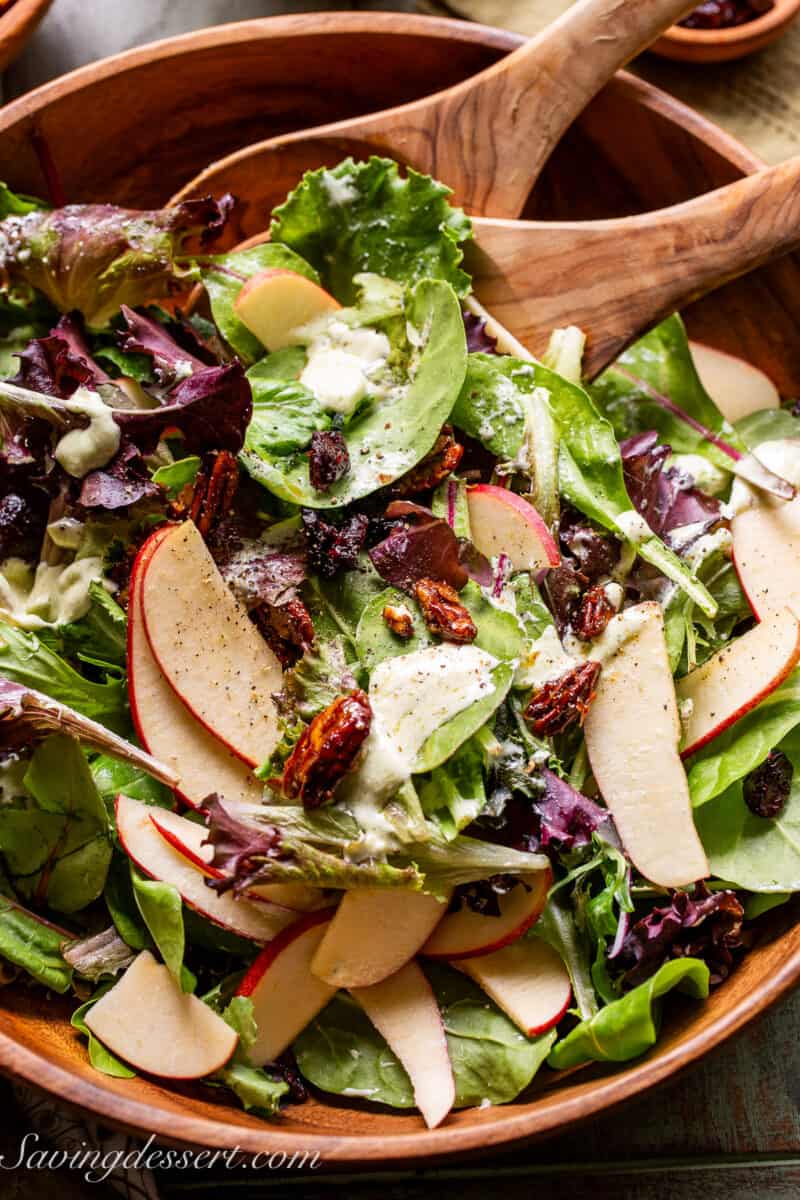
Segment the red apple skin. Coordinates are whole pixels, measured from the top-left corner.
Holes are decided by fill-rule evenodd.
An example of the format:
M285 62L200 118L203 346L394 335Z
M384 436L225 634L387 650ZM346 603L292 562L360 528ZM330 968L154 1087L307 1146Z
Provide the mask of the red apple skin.
M245 997L250 996L255 990L266 971L276 959L284 948L309 929L319 924L330 922L335 912L335 906L308 913L281 932L261 950L241 981L236 994Z
M471 496L480 497L514 511L528 527L532 528L540 544L545 560L541 567L557 567L561 561L560 552L545 522L532 504L512 491L509 486L499 486L491 484L478 484L468 488L468 503ZM516 563L514 565L517 570L530 569L529 565ZM476 542L477 549L482 550L481 546Z
M442 937L443 928L449 917L459 914L446 914L436 927L428 940L419 952L421 956L435 960L457 960L477 957L496 951L520 938L538 919L544 909L547 899L547 895L553 880L552 870L548 867L540 873L541 877L534 886L531 896L532 906L521 921L499 938L493 935L489 922L496 922L503 918L491 917L482 918L487 922L486 934L495 938L489 943L474 943L460 949L437 948L437 940Z
M150 752L150 748L141 723L137 704L134 683L134 658L132 644L133 635L131 621L127 628L127 642L128 692L132 719L135 731L144 749ZM169 530L170 526L166 525L158 528L149 536L136 555L131 571L129 586L129 592L132 596L140 581L146 564L151 554ZM184 797L180 797L187 803Z
M570 987L567 993L566 999L562 1008L553 1018L538 1026L530 1028L528 1031L528 1037L534 1037L546 1032L559 1024L569 1010L572 999L572 991Z

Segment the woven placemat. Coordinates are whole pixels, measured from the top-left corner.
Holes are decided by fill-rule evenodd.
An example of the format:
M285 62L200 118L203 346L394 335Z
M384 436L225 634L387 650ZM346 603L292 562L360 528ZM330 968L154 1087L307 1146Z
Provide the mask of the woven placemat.
M730 64L698 65L670 62L649 54L642 55L630 68L639 76L671 93L727 130L770 164L800 153L800 19L796 19L784 36L760 53ZM500 26L529 36L537 32L568 7L567 0L451 0L445 5L436 0L419 0L420 11L460 16L487 24Z

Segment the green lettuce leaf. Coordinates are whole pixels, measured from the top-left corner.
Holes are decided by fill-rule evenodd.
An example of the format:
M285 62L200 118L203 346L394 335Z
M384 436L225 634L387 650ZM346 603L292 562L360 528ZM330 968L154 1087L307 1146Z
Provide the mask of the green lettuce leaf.
M583 1021L555 1045L548 1057L548 1065L556 1070L569 1069L589 1061L620 1062L639 1056L656 1043L660 1021L660 999L674 987L696 998L706 999L709 989L709 969L700 959L683 958L668 961L649 979L620 998L600 1009L593 1017Z
M73 1013L70 1024L88 1039L88 1054L91 1065L100 1072L115 1078L128 1079L136 1077L136 1072L120 1061L92 1032L85 1023L85 1015L95 1002L113 986L114 981L109 981L96 989L92 996Z
M453 838L479 815L486 802L486 793L483 774L484 754L476 738L472 738L461 746L445 763L433 770L428 778L420 782L419 797L423 811L428 818L435 821L439 829L446 838Z
M72 980L72 970L63 957L61 947L69 935L26 909L9 896L0 894L0 956L26 971L33 979L52 991L63 994L69 990Z
M5 182L0 182L0 219L13 215L22 215L39 210L46 210L49 206L42 200L12 191Z
M146 878L131 864L131 878L134 898L140 914L164 962L179 985L182 981L185 940L182 899L176 888L170 884Z
M350 158L331 170L325 168L307 173L285 203L275 210L271 227L271 241L289 247L319 270L324 285L343 303L352 303L355 298L354 276L364 271L411 284L424 280L445 280L462 296L470 290L470 278L461 268L463 253L460 245L471 236L471 223L461 210L448 204L449 188L410 169L401 179L396 162L373 156L368 162L356 163Z
M152 477L154 482L165 488L170 499L176 499L185 486L194 484L202 460L197 455L192 455L165 466L159 468L154 472Z
M349 472L326 492L319 492L310 484L308 456L300 453L288 458L269 450L264 441L264 427L257 417L248 431L240 460L252 477L284 501L316 508L337 507L368 495L409 470L431 449L452 409L462 383L466 362L466 342L459 304L451 286L440 281L423 280L410 288L404 313L415 344L405 347L405 380L386 397L356 413L343 430L351 463Z
M122 793L133 798L166 808L172 808L174 804L174 794L168 787L154 779L141 768L106 755L98 755L90 762L90 769L97 788L111 813L118 794Z
M126 613L98 580L89 584L90 607L87 613L77 621L59 627L58 632L66 655L103 669L126 668L127 618Z
M750 414L736 423L736 431L744 443L752 449L766 441L800 437L800 420L785 408L761 410Z

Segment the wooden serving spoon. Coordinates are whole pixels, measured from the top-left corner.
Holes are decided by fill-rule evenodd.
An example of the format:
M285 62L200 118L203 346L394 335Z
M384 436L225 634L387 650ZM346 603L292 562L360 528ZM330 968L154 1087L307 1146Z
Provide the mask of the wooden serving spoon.
M455 201L471 213L486 213L509 218L518 217L541 170L563 133L614 73L694 6L686 0L578 0L558 20L498 63L458 85L403 106L271 139L233 154L213 164L175 198L215 189L221 173L234 182L225 184L241 197L259 194L256 176L289 178L283 196L310 167L331 166L349 154L361 159L377 151L445 182L453 189ZM380 70L380 63L364 63L364 70ZM331 145L340 147L332 160L329 153Z

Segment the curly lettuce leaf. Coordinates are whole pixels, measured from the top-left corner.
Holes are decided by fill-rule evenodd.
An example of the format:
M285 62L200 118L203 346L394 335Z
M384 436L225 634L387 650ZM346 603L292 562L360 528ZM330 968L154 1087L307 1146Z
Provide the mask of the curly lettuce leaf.
M283 205L275 209L271 228L271 241L289 247L318 269L324 285L344 304L355 301L354 276L365 271L412 285L422 280L444 280L460 295L467 295L471 280L461 267L463 256L462 243L471 237L471 223L462 211L449 205L450 188L410 169L401 179L396 162L374 156L367 162L356 163L349 158L334 168L308 172Z
M257 418L248 433L240 460L251 476L284 501L313 508L339 507L382 488L412 468L433 446L454 405L463 380L467 357L463 323L456 295L447 283L426 279L412 286L406 299L405 316L412 341L404 350L404 378L387 396L357 412L342 431L349 454L350 471L324 493L316 490L310 482L308 457L303 453L288 457L269 451L264 444L264 428Z
M553 1047L547 1060L549 1066L556 1070L569 1069L592 1060L602 1062L623 1062L641 1055L656 1043L660 1022L660 1000L668 992L675 988L699 999L706 999L709 991L709 969L701 960L688 957L667 962L649 979L625 995L602 1008L593 1017L583 1021Z

